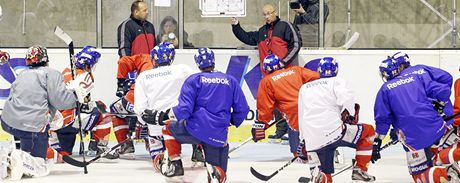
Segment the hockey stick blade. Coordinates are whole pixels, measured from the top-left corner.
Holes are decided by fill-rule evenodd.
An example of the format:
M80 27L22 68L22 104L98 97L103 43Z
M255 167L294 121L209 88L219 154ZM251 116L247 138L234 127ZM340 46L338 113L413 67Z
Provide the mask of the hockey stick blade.
M66 33L58 26L56 26L54 32L54 34L62 40L68 45L73 42L72 38Z
M264 181L268 181L269 180L276 175L285 168L294 162L297 158L298 157L295 157L293 158L288 162L280 168L270 175L268 176L263 175L258 172L252 167L250 167L250 170L253 175L257 178Z
M359 35L361 35L357 32L355 32L347 42L342 46L340 47L347 50L351 48L356 42L359 38Z
M352 162L349 166L345 167L332 175L332 177L333 177L345 171L350 169L351 168L355 166L356 160L354 159L352 159Z
M130 140L131 139L127 139L119 143L103 153L102 153L98 155L92 159L86 162L79 161L69 156L64 156L62 157L64 162L65 162L68 164L78 167L84 167L94 162L112 151L116 149Z

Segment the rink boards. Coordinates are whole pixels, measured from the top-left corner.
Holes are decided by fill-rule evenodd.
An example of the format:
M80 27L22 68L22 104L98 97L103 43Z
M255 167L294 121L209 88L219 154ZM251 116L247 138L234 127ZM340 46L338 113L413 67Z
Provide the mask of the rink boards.
M355 93L356 101L361 105L360 120L366 123L374 124L373 115L373 108L376 94L383 82L379 76L378 69L380 62L398 50L300 50L299 65L303 66L310 61L314 59L329 56L334 57L339 63L339 76L347 80ZM257 92L258 83L261 77L258 65L259 59L257 50L214 49L216 60L216 69L222 72L227 73L235 77L240 83L251 109L247 117L245 124L250 124L255 118L256 104L255 95ZM95 81L95 88L92 92L92 99L101 100L108 105L115 100L117 64L118 57L116 49L101 49L102 56L94 73ZM460 51L456 50L404 50L410 57L412 64L424 64L441 68L452 74L454 80L460 77L459 67L460 63ZM61 71L65 68L69 66L69 58L67 49L49 49L50 67L54 68ZM176 50L176 58L173 64L185 64L190 66L196 68L193 58L196 50ZM244 125L241 129L230 128L230 141L240 141L250 137L250 130L248 125ZM2 75L0 78L0 107L2 107L5 97L5 92L10 86L11 78L3 78L11 76ZM2 51L10 52L11 58L24 58L26 49L3 49ZM0 141L8 137L2 132L0 132Z

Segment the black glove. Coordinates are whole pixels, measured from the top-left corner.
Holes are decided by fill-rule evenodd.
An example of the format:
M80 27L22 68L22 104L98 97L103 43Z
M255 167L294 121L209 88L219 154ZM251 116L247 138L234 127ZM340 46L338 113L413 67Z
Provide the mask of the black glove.
M381 158L380 152L381 148L382 140L378 138L375 138L373 144L373 149L372 153L371 162L374 163L379 159Z
M432 102L433 108L437 111L440 116L441 116L445 115L443 111L444 107L445 109L446 102L445 102L438 100L433 100Z
M124 91L124 87L125 79L123 78L117 78L117 87L116 96L119 97L123 97L125 93Z
M392 128L390 132L390 137L392 141L398 141L398 139L397 130L393 128Z
M149 109L145 109L141 116L142 120L148 124L155 125L157 125L157 115L158 111Z

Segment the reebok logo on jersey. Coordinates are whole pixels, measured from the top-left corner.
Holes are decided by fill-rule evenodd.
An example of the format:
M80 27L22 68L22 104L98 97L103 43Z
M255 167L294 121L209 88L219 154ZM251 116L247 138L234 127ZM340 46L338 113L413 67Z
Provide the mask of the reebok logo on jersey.
M422 67L421 69L413 71L409 73L404 75L405 76L413 74L425 74L426 72Z
M221 84L230 85L229 82L229 80L225 78L211 78L201 77L201 81L202 83L217 84Z
M310 87L324 84L328 84L328 80L316 80L318 81L310 82L305 84L305 88L310 88Z
M272 76L272 78L275 82L276 81L282 78L283 77L295 74L296 73L292 70L288 70L290 71L280 73L274 76Z
M415 81L413 77L411 77L404 79L400 79L394 82L387 84L387 88L390 90L397 87L401 85L407 84Z
M146 75L146 79L150 79L158 77L161 77L165 76L170 75L173 73L170 71L164 71L166 72L155 73Z

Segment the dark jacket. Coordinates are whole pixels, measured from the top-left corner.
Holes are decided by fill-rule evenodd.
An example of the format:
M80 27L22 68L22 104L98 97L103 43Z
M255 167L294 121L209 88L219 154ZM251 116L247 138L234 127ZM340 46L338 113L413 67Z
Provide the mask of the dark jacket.
M120 57L125 56L130 56L140 54L150 54L150 52L156 44L155 39L155 30L153 24L147 21L142 21L138 20L131 16L130 18L121 23L118 28L117 38L118 42L118 46L119 50L118 53Z
M305 13L303 14L298 16L296 15L293 23L297 25L298 24L318 24L319 22L319 8L320 10L319 4L319 0L301 0L299 1L305 11ZM325 2L324 5L324 22L326 22L329 13L329 9L327 4Z
M246 44L254 46L258 46L262 73L267 74L263 70L263 61L266 56L271 53L276 55L282 59L283 64L287 66L287 65L291 64L293 60L297 59L298 53L302 45L302 43L298 28L294 25L289 22L283 21L278 18L274 22L270 24L266 24L257 31L247 32L243 30L240 24L232 25L232 30L235 36L241 41Z

